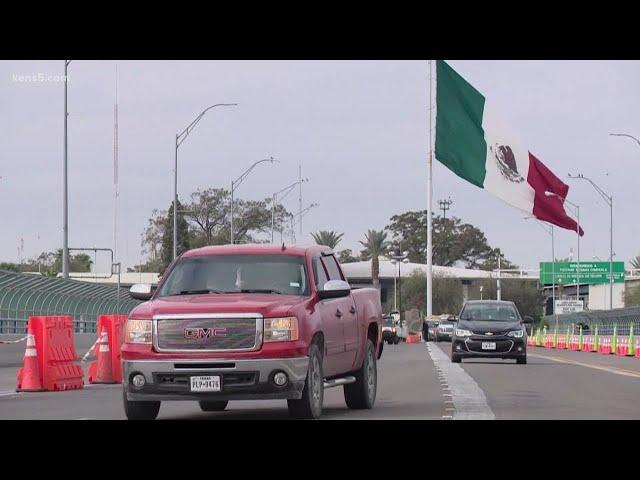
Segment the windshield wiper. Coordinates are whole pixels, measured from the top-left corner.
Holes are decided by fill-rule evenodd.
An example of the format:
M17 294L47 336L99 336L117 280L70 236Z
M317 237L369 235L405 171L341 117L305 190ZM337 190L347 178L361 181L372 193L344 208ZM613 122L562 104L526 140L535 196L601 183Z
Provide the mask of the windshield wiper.
M204 289L200 289L198 290L185 290L173 295L184 295L197 294L222 293L216 290Z
M265 293L282 294L282 292L276 290L270 289L243 289L239 291L242 293Z

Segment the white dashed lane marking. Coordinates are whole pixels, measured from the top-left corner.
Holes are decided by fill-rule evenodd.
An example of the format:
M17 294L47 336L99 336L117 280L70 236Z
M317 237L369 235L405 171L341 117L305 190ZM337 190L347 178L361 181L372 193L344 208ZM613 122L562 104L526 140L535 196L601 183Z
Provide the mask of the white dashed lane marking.
M452 363L447 355L439 348L427 344L428 351L437 370L439 375L442 375L441 383L447 386L451 394L443 394L443 396L451 396L454 407L453 415L444 415L443 418L456 420L461 419L481 419L492 420L496 417L487 403L485 394L472 377L458 365ZM445 407L447 412L451 411L451 407Z

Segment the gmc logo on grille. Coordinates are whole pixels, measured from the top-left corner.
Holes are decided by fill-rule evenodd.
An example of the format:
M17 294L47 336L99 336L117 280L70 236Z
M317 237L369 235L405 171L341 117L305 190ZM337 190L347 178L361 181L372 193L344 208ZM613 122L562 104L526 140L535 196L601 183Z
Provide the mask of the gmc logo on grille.
M204 328L199 327L195 328L184 328L184 338L207 338L221 336L226 336L227 328Z

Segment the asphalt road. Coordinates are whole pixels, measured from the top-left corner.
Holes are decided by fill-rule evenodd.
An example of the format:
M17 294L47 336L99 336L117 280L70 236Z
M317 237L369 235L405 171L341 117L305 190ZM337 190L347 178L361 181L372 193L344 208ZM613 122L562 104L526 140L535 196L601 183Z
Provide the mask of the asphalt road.
M379 389L375 407L371 410L353 411L346 408L341 387L326 390L323 419L531 419L640 419L640 359L609 356L592 353L559 351L530 347L528 365L516 365L514 361L479 359L466 360L461 364L452 364L449 359L450 343L443 343L386 345L379 365ZM124 419L120 385L86 385L83 390L62 392L14 393L16 367L6 365L8 353L0 351L0 419ZM202 413L195 402L164 402L160 410L159 419L288 419L286 401L268 401L242 402L230 402L226 412ZM90 338L82 340L77 354L82 355L91 344Z

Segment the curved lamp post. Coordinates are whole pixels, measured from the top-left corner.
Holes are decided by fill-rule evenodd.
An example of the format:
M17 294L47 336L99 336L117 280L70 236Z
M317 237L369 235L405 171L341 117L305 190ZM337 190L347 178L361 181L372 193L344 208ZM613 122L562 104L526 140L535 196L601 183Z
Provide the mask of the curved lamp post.
M611 133L608 135L613 136L627 137L630 138L640 145L640 140L637 138L633 136L628 134L615 133Z
M273 159L273 157L269 157L255 162L243 173L235 180L231 184L231 212L230 235L230 243L234 245L234 194L235 188L241 184L242 182L251 172L258 164L265 162L280 162L277 160Z
M610 208L610 245L609 268L609 275L610 297L609 301L610 311L613 307L612 301L613 297L613 223L613 198L601 189L595 182L581 174L574 176L569 173L568 178L573 179L585 180L589 182L605 201Z
M581 268L580 261L580 207L576 204L557 194L549 191L545 191L545 196L549 197L554 196L573 207L576 216L577 222L577 226L576 230L577 236L577 274L576 278L577 282L576 289L576 300L579 300L580 276L580 272Z
M222 106L237 106L237 103L228 104L215 104L208 107L204 110L180 133L176 134L175 145L174 183L173 217L173 259L175 260L177 253L177 180L178 158L178 148L184 141L208 111L214 108Z
M275 210L276 202L281 202L293 189L296 185L304 183L309 181L308 177L297 181L284 188L277 192L272 195L272 205L271 209L272 213L271 232L271 243L274 244L275 215Z

